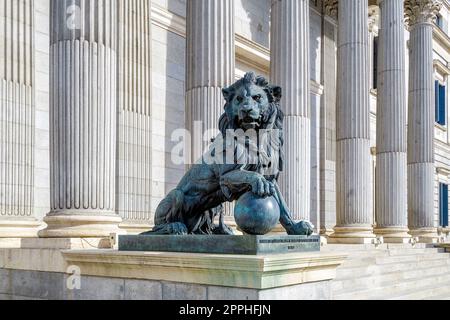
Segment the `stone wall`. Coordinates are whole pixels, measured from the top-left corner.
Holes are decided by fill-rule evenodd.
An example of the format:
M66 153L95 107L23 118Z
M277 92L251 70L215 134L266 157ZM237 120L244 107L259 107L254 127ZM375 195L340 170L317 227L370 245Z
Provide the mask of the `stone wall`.
M190 284L171 282L89 276L82 276L79 289L69 289L67 284L71 282L70 275L62 273L0 269L0 300L84 300L331 300L331 290L330 281L325 281L318 283L311 283L264 290L237 288Z

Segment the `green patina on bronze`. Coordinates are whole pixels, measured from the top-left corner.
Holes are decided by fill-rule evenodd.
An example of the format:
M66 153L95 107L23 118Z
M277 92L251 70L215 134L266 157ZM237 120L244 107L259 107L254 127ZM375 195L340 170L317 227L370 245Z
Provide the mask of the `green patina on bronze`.
M169 193L160 203L155 212L155 227L142 235L232 235L234 231L225 224L223 206L224 202L233 202L249 192L254 196L237 203L236 220L238 226L248 234L259 235L269 233L278 221L289 235L312 235L314 226L308 221L295 222L278 185L277 181L282 170L284 158L282 148L284 143L283 126L284 115L280 103L282 96L282 87L270 85L264 77L257 77L252 73L247 73L244 77L223 91L223 95L226 102L224 112L219 120L220 134L212 142L211 147L200 160L189 169L176 188ZM251 132L262 135L256 139L244 138L236 144L227 145L227 136L231 132ZM228 163L229 152L233 156L234 160ZM202 237L197 243L207 241ZM219 225L214 223L219 216ZM272 212L265 210L272 208Z

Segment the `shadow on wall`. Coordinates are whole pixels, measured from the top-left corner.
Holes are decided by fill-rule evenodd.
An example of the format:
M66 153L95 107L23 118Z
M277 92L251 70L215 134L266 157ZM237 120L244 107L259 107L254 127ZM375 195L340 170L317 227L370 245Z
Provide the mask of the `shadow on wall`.
M188 0L167 0L167 7L169 11L183 17L186 17L186 1Z
M252 40L263 46L269 48L270 44L270 16L271 0L240 0L240 4L236 2L236 6L241 5L245 11L250 21L251 40ZM239 27L240 26L236 25L236 31L239 32Z

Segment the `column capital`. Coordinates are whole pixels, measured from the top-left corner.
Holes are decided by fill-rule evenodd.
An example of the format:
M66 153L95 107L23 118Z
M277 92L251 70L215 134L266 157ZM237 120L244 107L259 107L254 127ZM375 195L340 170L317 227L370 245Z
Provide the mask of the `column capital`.
M407 24L411 27L417 24L424 23L432 23L436 18L437 14L440 10L442 6L442 0L405 0L405 16Z
M379 20L380 14L379 7L377 6L370 6L368 12L368 28L370 33L379 31L378 30Z
M323 5L323 13L334 18L337 18L338 14L338 0L324 0Z

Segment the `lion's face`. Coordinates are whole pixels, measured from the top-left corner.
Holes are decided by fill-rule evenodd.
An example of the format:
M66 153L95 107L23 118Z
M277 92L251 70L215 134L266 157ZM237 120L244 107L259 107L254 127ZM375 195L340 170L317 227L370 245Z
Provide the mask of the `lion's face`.
M267 93L259 86L253 84L239 87L236 91L233 99L230 104L232 114L237 127L245 130L252 129L257 129L261 127L264 116L268 112L269 104Z

